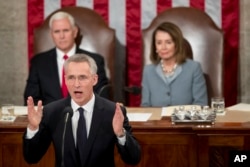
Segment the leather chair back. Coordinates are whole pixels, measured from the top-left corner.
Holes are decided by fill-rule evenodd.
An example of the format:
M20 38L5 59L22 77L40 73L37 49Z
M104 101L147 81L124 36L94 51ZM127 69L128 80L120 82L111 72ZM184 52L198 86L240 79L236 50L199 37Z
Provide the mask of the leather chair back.
M115 50L115 30L109 27L101 16L94 11L90 9L83 7L65 7L60 9L59 9L54 12L46 18L43 24L39 27L35 29L34 36L34 54L45 51L54 47L55 46L52 39L50 34L49 23L50 18L55 12L60 11L64 11L70 14L74 17L76 24L79 30L78 35L76 39L76 44L81 48L88 51L92 52L97 53L103 56L105 61L105 67L106 73L110 81L111 86L114 87L114 72Z
M204 12L198 9L187 7L177 7L166 10L155 17L151 23L149 27L143 30L143 50L144 64L149 64L150 62L149 56L151 47L152 36L153 32L159 24L166 21L171 22L177 25L182 31L183 35L186 40L187 51L194 60L200 62L203 71L206 79L208 93L209 105L212 96L223 96L223 34L222 30L218 28L211 18Z

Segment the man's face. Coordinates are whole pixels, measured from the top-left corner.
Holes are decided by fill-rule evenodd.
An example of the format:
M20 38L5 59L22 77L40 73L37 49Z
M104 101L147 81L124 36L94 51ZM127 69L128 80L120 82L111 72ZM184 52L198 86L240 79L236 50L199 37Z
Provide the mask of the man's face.
M77 37L77 28L74 26L72 26L67 18L62 18L64 19L55 20L52 22L51 29L51 35L54 42L57 48L58 48L64 52L65 53L66 53L74 46L76 35Z
M89 63L83 62L78 62L80 63L72 62L70 63L69 63L65 70L65 77L66 83L69 93L74 101L80 106L86 104L91 98L93 94L93 86L96 85L96 84L98 80L98 76L95 74L91 74L90 68L88 64Z

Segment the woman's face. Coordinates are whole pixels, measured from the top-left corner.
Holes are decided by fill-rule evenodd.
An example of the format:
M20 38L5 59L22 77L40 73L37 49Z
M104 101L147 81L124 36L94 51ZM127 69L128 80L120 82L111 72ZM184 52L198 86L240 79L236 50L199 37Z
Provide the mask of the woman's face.
M156 51L161 59L170 59L174 57L175 53L175 44L173 40L172 39L172 38L169 33L162 31L161 32L160 30L156 32L155 37L155 43Z

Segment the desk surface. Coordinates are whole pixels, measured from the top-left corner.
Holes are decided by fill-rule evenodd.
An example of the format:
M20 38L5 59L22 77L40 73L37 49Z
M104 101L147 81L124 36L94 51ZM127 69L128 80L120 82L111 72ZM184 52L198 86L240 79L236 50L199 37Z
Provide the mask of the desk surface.
M195 124L184 124L172 125L170 117L161 117L161 108L129 108L128 106L128 113L134 112L145 113L149 113L147 112L153 113L151 117L148 121L144 122L130 122L134 130L152 129L156 130L156 129L160 130L173 129L180 128L178 129L203 130L221 130L219 129L228 130L250 130L250 112L232 111L227 111L227 113L223 116L217 116L216 121L214 125ZM0 129L4 130L13 129L22 131L23 129L27 127L27 116L18 116L15 121L10 123L8 122L0 122Z

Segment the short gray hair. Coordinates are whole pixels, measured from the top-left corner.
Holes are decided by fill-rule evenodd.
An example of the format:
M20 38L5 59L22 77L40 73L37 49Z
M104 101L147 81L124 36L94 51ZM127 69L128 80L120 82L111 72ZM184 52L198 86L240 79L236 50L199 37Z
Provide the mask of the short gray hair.
M90 67L91 74L97 74L97 69L98 71L97 65L94 59L91 57L85 54L81 54L77 53L79 54L73 54L75 55L71 56L65 61L64 65L64 69L66 69L69 63L73 62L77 63L84 62L88 63Z
M49 21L49 25L50 29L52 26L52 22L55 20L57 20L67 18L72 26L75 26L75 21L73 17L73 16L66 12L60 11L55 13L51 16L51 17Z

